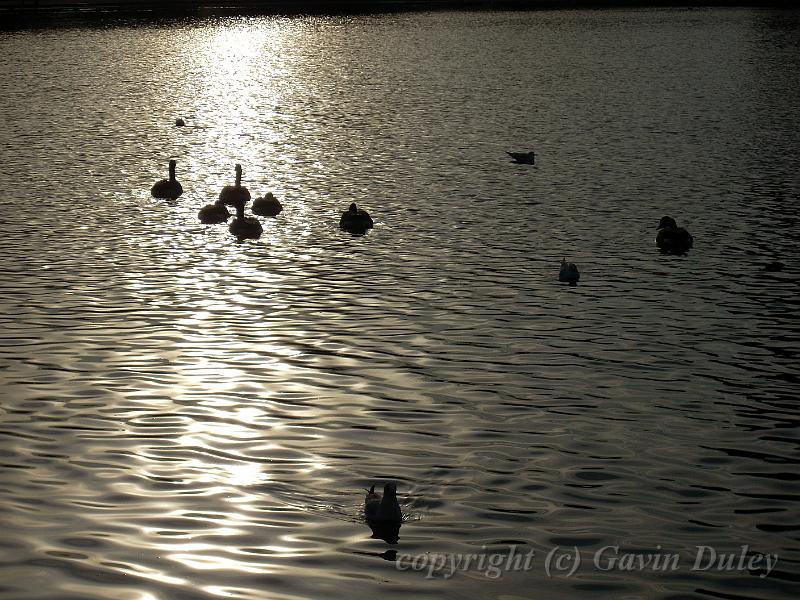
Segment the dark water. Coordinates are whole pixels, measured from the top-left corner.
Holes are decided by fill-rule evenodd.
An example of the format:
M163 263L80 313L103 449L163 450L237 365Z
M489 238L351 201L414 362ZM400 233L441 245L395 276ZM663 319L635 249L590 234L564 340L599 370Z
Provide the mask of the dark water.
M8 599L415 598L795 598L800 574L797 408L800 12L755 10L643 10L602 12L448 13L355 17L231 19L0 33L0 196L2 367L0 596ZM235 243L224 226L200 226L195 213L231 181L237 161L254 196L273 190L286 208L257 242ZM374 538L360 517L364 486L395 478L407 518L396 546ZM528 568L493 576L486 568L461 569L451 577L406 567L418 554L507 552L534 553ZM667 213L695 234L695 249L686 257L664 257L654 251L655 225ZM360 239L337 230L338 214L353 200L371 212L377 226ZM605 556L673 553L681 559L674 569L594 564ZM185 194L175 202L154 200L148 191L174 157ZM745 556L731 568L692 568L700 545ZM558 264L564 255L581 266L582 280L574 289L557 283ZM537 149L535 167L510 165L504 151ZM578 550L582 564L568 577L569 560L557 556ZM769 576L755 558L778 554ZM787 265L781 273L762 270L775 259Z

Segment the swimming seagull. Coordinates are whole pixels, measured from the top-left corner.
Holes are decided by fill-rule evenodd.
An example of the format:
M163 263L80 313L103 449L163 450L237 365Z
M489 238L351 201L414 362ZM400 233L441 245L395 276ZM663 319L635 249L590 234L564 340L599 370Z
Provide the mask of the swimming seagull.
M572 286L576 285L580 278L580 274L577 266L573 263L568 263L564 257L562 261L559 274L559 281L568 283Z
M687 253L693 246L693 238L687 230L678 226L675 220L667 215L661 218L657 228L656 243L659 249L662 254L682 255Z
M152 186L151 191L152 196L156 198L165 198L173 200L177 199L183 192L181 184L176 179L175 173L176 169L176 160L170 160L169 165L169 179L163 179L157 182Z
M529 164L533 165L535 162L535 154L533 151L525 152L510 152L506 152L516 163L525 164Z

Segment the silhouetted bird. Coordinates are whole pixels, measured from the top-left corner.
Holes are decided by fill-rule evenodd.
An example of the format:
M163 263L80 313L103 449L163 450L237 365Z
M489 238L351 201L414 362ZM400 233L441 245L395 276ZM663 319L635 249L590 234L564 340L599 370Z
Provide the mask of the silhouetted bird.
M535 153L532 151L528 152L506 152L516 163L525 164L535 164Z
M577 266L573 263L568 263L564 257L562 261L559 274L559 282L566 282L573 286L576 285L580 278L580 274Z
M176 166L176 160L170 160L169 165L169 179L163 179L157 182L152 186L151 191L152 196L158 198L175 199L179 197L183 192L181 184L177 181L175 176Z
M686 229L678 227L676 221L672 218L668 216L661 217L657 230L656 243L662 254L669 254L678 255L687 253L693 246L693 238Z
M218 201L214 203L206 205L199 210L198 215L200 221L205 224L214 224L226 222L231 216L224 203Z
M244 213L245 201L239 201L236 205L237 214L229 226L230 233L237 237L239 241L246 239L258 239L264 231L261 224L256 217L245 217Z
M240 164L235 164L235 170L236 174L235 185L231 186L224 186L219 196L219 201L224 204L236 207L241 203L243 207L251 198L249 191L246 187L241 186L242 168Z
M373 221L368 212L357 207L356 203L351 203L348 210L342 213L339 225L341 229L357 234L363 234L369 229L373 228Z
M256 215L273 217L278 215L283 209L282 205L271 192L267 192L267 194L263 197L256 198L253 202L252 211Z
M398 523L402 521L402 512L396 496L396 485L393 481L385 484L384 489L383 496L375 492L374 485L368 490L365 498L364 509L365 519L369 522L387 522Z
M185 121L181 118L177 118L175 122L175 126L180 127L186 126L185 125Z

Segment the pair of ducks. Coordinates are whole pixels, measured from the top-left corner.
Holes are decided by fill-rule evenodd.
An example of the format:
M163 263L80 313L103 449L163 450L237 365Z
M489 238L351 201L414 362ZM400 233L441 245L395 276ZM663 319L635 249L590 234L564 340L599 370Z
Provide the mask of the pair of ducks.
M672 217L664 216L660 221L657 229L656 242L658 248L663 254L682 255L687 253L693 246L693 238L689 232L685 229L677 226L676 222ZM577 266L573 263L569 262L564 258L562 261L559 276L559 281L568 283L572 286L576 285L580 278L580 273Z

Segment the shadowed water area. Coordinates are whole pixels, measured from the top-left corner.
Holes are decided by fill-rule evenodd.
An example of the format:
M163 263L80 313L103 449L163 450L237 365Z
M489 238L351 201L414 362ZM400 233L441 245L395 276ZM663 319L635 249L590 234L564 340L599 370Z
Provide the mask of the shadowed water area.
M129 23L0 33L0 215L1 265L0 595L3 599L114 600L361 598L795 598L800 574L797 384L800 12L756 10L611 11L431 13L346 17L241 18ZM233 181L236 162L253 197L272 191L285 206L258 241L235 242L224 225L201 226L196 212ZM396 567L398 555L536 552L529 568L491 577L474 567L452 575ZM365 487L395 479L406 520L395 545L373 538L361 515ZM592 560L607 545L632 554L673 553L682 557L676 570L599 568ZM699 545L725 552L780 555L768 577L763 567L691 570ZM696 239L689 256L661 256L653 244L661 216L673 215ZM361 238L338 230L339 215L353 200L372 214L376 227ZM185 193L175 201L156 200L148 192L173 157ZM545 570L546 556L557 547L583 559L573 575ZM577 288L557 282L564 255L582 269ZM536 165L513 165L504 151L536 149ZM787 266L778 273L763 268L776 259Z

